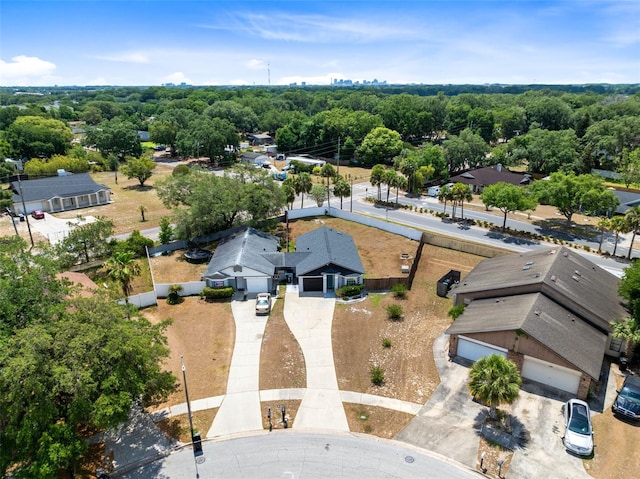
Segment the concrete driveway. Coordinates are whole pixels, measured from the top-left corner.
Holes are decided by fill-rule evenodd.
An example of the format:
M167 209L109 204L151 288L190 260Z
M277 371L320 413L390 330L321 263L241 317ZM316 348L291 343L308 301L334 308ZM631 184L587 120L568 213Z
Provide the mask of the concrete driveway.
M442 334L434 344L434 355L441 379L441 383L432 396L414 419L394 438L442 454L472 468L476 467L481 424L487 412L487 408L473 401L467 389L468 367L448 360L446 353L448 336ZM521 438L520 446L516 447L508 473L507 478L521 479L548 478L568 478L577 479L590 477L585 471L580 458L568 454L562 444L563 429L562 406L566 398L526 384L530 392L521 390L519 399L511 406L513 434Z
M29 225L33 233L38 233L45 237L52 245L56 244L64 239L75 226L90 223L97 220L92 216L83 216L82 220L76 219L61 219L56 217L49 213L45 213L45 218L37 220L30 216L29 217Z

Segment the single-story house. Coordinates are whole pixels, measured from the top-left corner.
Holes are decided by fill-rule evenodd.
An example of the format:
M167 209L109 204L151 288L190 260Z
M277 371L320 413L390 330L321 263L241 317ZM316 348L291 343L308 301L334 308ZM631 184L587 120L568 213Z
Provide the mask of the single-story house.
M449 355L473 360L496 353L516 362L523 378L575 394L578 398L586 398L592 383L598 381L605 353L618 357L624 342L612 337L612 323L629 316L617 291L619 278L593 263L586 257L565 247L553 248L483 260L453 291L455 305L465 305L464 311L446 331L450 336Z
M272 142L272 138L269 134L265 133L252 133L247 135L247 138L251 145L260 145L269 144Z
M362 284L364 269L353 240L350 236L327 227L322 227L300 236L296 241L296 252L281 252L279 238L249 227L233 233L222 241L216 249L202 278L209 287L233 286L237 290L253 293L274 291L279 282L285 280L290 283L298 284L300 292L321 292L326 293L348 284Z
M480 194L485 187L500 182L504 182L516 185L525 186L531 183L532 179L530 175L521 173L513 173L498 163L497 165L471 170L461 174L454 176L448 180L452 183L463 183L471 186L474 194Z
M620 190L615 190L614 188L613 193L617 196L619 200L619 204L616 208L615 213L624 215L629 209L635 206L640 206L640 194L632 191Z
M242 163L246 163L254 165L258 165L260 166L269 161L269 157L263 153L255 152L243 152L240 156L240 160Z
M108 204L111 200L111 190L106 186L95 182L88 173L73 174L68 173L58 176L11 182L10 187L13 193L13 212L29 214L36 209L51 213Z

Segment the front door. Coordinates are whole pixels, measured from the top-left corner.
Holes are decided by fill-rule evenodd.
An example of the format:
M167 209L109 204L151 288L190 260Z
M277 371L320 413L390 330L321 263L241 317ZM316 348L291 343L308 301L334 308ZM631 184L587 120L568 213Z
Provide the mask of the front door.
M334 275L327 275L327 290L333 290L334 288Z

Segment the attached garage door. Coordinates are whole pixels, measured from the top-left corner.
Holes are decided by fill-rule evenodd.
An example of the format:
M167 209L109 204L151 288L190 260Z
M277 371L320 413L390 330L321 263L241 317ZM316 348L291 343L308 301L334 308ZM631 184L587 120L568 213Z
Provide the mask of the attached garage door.
M260 278L261 277L247 277L246 280L246 291L253 293L265 292L269 292L268 285L268 278L264 277Z
M580 383L581 373L555 364L527 356L525 356L522 369L522 377L531 380L569 392L573 394L577 393Z
M303 291L307 292L316 291L323 291L323 277L309 277L307 278L303 278Z
M482 342L461 336L459 336L458 343L457 355L470 360L475 361L481 357L490 356L494 354L506 357L507 353L506 349L501 348Z

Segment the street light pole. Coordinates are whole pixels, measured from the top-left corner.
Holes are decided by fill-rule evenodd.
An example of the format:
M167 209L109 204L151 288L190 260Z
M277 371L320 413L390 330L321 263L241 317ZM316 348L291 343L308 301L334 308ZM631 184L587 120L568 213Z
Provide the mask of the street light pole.
M353 179L351 178L351 174L349 174L348 177L349 177L350 185L350 212L352 212L353 202Z
M189 398L186 377L186 369L183 356L181 356L181 366L183 377L183 382L185 391L188 414L192 444L192 448L193 446L194 430L193 425L192 416ZM197 459L195 455L195 448L194 451L194 460L196 472L196 479L199 479L198 464Z

